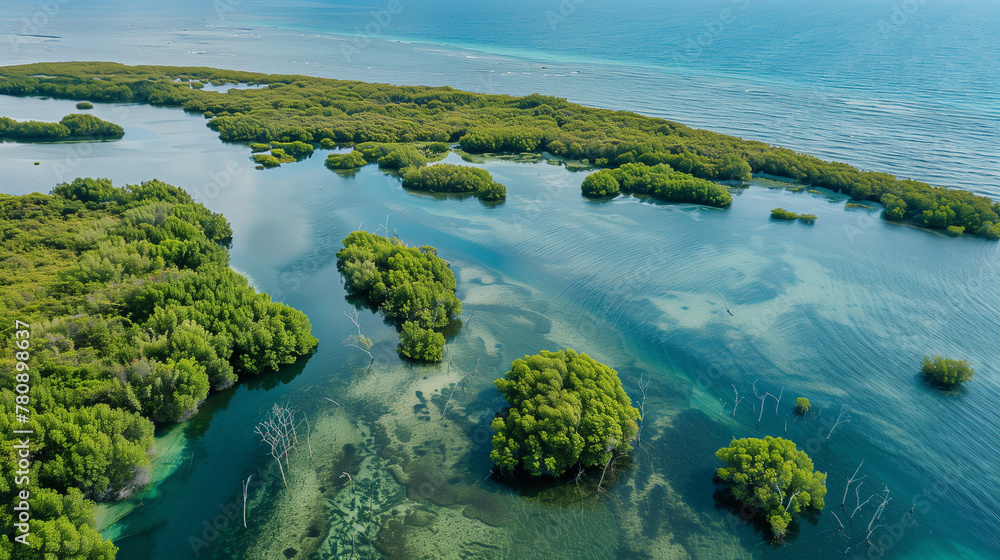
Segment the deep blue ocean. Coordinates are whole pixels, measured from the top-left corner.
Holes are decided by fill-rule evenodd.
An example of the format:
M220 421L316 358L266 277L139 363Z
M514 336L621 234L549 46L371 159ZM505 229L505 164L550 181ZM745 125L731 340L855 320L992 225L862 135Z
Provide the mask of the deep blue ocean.
M126 127L123 140L93 144L0 144L0 193L44 192L75 176L110 177L118 185L156 178L184 187L234 225L231 265L259 289L308 313L321 346L310 359L210 397L192 421L159 431L151 486L127 500L99 507L98 527L120 547L118 559L129 560L318 558L809 559L986 560L1000 554L1000 245L972 236L956 239L878 219L878 209L846 209L847 197L756 178L723 210L623 197L598 203L579 196L584 174L556 164L490 159L473 161L509 187L504 205L404 192L397 178L368 165L356 174L335 174L323 166L323 154L275 170L255 171L246 146L221 142L200 117L173 108L97 104L92 113ZM940 185L965 188L1000 201L1000 2L924 0L765 1L527 0L468 2L398 0L179 0L6 2L0 16L0 65L41 61L110 60L131 64L192 65L403 84L447 85L487 93L556 95L589 105L636 111ZM617 368L631 397L650 379L643 443L629 469L604 495L569 504L489 479L489 419L503 405L491 382L524 354L569 345ZM395 357L396 332L371 313L360 324L375 342L376 364L340 342L354 332L334 256L347 232L390 222L410 245L433 244L456 272L466 322L439 365L410 366ZM801 519L787 545L771 549L756 528L713 496L714 451L733 438L770 434L793 439L829 478L824 512ZM250 493L248 530L235 523L202 551L191 539L205 536L205 523L233 506L245 478L275 468L251 430L274 401L291 403L311 420L311 450L292 459L288 490L272 477ZM971 361L976 378L960 391L938 392L919 379L919 362L927 352ZM863 537L876 508L866 505L852 522L853 486L841 509L845 482L863 459L861 498L889 487L892 499L869 545ZM0 97L0 116L55 121L73 109L73 101ZM371 527L357 524L366 503L389 528L395 515L413 522L353 551ZM820 216L816 224L777 223L766 216L775 205ZM750 391L782 391L781 409L759 415ZM789 416L795 396L809 396L817 411L804 419ZM825 441L831 422L845 404L851 420ZM429 422L419 410L437 411L447 393L452 406ZM750 397L733 412L733 390Z

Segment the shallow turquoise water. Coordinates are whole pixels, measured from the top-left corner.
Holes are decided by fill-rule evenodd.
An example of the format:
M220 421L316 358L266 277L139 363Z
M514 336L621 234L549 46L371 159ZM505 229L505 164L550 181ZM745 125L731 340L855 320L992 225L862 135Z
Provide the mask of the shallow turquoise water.
M722 210L625 198L595 203L579 196L583 176L555 165L492 161L483 165L508 187L509 199L501 206L484 206L474 199L438 198L404 192L396 179L370 166L347 178L322 168L322 152L305 162L254 172L245 147L220 143L199 118L172 109L101 105L93 113L127 127L123 141L95 144L0 144L4 193L47 191L62 177L109 176L118 184L156 178L185 187L233 222L232 265L263 290L309 314L321 347L309 360L212 397L194 420L162 435L159 485L102 515L103 522L125 516L105 530L128 558L187 558L212 519L239 503L240 482L250 474L265 481L250 494L250 531L234 519L201 557L272 558L268 543L284 542L276 552L316 547L318 558L329 558L354 529L342 530L346 499L364 526L364 496L373 495L371 511L425 507L435 516L436 545L415 525L400 540L456 553L474 541L498 547L478 557L654 558L816 558L869 557L858 535L875 509L861 510L851 539L836 533L843 483L863 458L868 491L890 487L892 498L876 538L889 557L905 559L990 558L1000 549L997 457L1000 391L1000 263L997 243L941 235L883 222L872 212L845 209L841 195L791 192L760 179L735 192L733 208ZM488 478L488 423L502 403L490 384L516 356L569 345L619 369L629 394L638 399L637 380L650 379L642 449L607 494L567 506L527 488L521 494ZM360 224L371 232L388 217L389 228L412 245L433 244L456 271L467 324L451 342L445 364L404 368L394 356L395 333L375 316L362 313L362 327L376 342L376 366L340 343L352 330L334 257L342 238ZM801 521L798 535L776 550L761 544L760 534L713 501L714 451L735 437L767 434L791 437L830 478L826 510L814 519ZM274 401L289 402L312 421L312 459L300 448L292 462L291 489L286 491L251 429ZM924 353L966 358L976 367L976 379L959 393L943 394L926 387L917 374ZM0 97L0 115L53 120L72 110L71 102ZM752 394L731 417L733 385L746 396L755 380L760 391L784 391L778 416L767 407L759 427ZM814 226L769 221L768 210L780 206L820 217ZM802 422L785 416L797 396L808 396L819 412ZM395 462L409 461L410 485L405 488L383 473ZM824 444L831 419L845 403L851 418ZM450 390L454 405L442 424L441 400ZM897 524L913 505L917 526ZM405 451L389 451L411 432ZM469 519L491 514L492 526ZM339 475L351 471L357 488ZM453 523L467 534L446 533Z

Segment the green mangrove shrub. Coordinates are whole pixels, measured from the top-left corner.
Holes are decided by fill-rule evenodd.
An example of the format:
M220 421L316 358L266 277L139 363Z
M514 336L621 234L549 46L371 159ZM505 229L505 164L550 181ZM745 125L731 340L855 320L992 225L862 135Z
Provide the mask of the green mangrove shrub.
M728 446L718 450L715 456L725 464L716 471L717 478L728 485L734 497L740 501L759 510L766 518L776 539L781 541L787 534L788 526L794 516L807 509L821 510L824 506L826 474L813 471L813 461L790 440L768 436L764 438L748 438L732 440Z
M632 450L630 442L637 435L639 412L631 403L615 370L583 354L569 349L555 352L544 351L514 361L505 376L493 382L510 406L496 416L491 425L495 433L491 458L500 469L509 472L522 470L536 476L560 476L575 464L584 467L605 466L614 456L627 454Z

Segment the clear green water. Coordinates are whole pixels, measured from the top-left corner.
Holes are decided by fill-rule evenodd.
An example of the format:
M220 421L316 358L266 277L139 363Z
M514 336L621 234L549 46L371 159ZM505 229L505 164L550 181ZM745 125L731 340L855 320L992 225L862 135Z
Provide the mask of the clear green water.
M860 538L875 508L863 508L843 537L832 514L847 518L839 507L845 481L864 458L865 490L891 489L893 497L872 540L892 559L992 558L999 549L997 510L1000 382L1000 267L996 242L951 238L886 223L866 211L845 209L843 196L788 191L761 180L738 192L731 210L719 210L625 198L595 203L578 195L582 174L555 165L492 161L483 165L508 187L508 202L490 208L473 199L439 198L404 192L395 179L370 166L347 178L323 169L322 156L267 172L254 171L244 147L220 143L197 116L142 106L98 106L93 113L126 126L125 140L97 145L0 144L3 192L47 191L60 179L106 175L120 184L155 177L190 189L233 223L232 265L263 290L309 314L321 346L312 358L212 397L192 421L160 433L155 486L101 513L105 531L128 559L189 558L204 539L200 558L348 558L380 558L875 558ZM488 422L503 404L491 384L517 356L569 345L617 368L630 395L639 398L638 379L649 379L641 446L628 466L597 497L595 482L515 488L490 479ZM388 216L388 227L412 245L433 244L456 271L466 326L452 339L440 366L408 366L395 357L396 332L371 313L362 312L362 328L376 343L377 363L341 343L353 330L334 258L342 237L359 226L374 231ZM787 545L773 549L713 495L714 451L733 438L768 434L790 437L830 476L826 510L801 522ZM287 403L309 418L308 436L290 459L288 490L251 429L273 402ZM916 375L924 353L967 358L976 368L976 380L952 395L929 390ZM0 115L53 120L72 111L72 102L0 98ZM754 380L762 392L784 390L777 416L770 401L758 428L751 389ZM776 206L820 216L816 225L771 222L767 211ZM797 396L808 396L818 411L802 422L786 416ZM851 418L824 444L830 421L844 403ZM253 474L247 508L248 528L243 529L241 481ZM748 398L731 417L733 385ZM917 525L899 524L915 503Z

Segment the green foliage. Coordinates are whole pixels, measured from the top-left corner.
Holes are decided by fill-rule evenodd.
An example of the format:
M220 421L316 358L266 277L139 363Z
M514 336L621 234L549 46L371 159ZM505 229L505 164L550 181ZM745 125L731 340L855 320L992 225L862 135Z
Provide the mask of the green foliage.
M116 499L145 484L154 422L171 422L190 415L211 389L226 388L243 376L288 364L317 345L305 315L256 292L228 266L228 253L220 243L233 235L227 220L195 202L184 190L155 180L119 188L106 179L79 179L57 186L51 195L0 196L0 322L11 340L14 318L31 323L31 392L33 441L37 444L33 465L31 547L18 549L17 558L113 559L116 547L101 538L94 527L92 504L83 498ZM9 434L14 425L14 376L0 376L0 428ZM0 461L0 502L10 505L14 495L12 461ZM0 368L13 372L13 353L0 354ZM0 440L2 456L12 456L11 439ZM1 509L0 522L11 527L10 507ZM10 540L0 539L0 558L11 551Z
M737 499L758 509L767 519L777 540L784 539L793 516L806 509L821 510L824 506L826 474L813 471L813 463L806 453L798 450L793 442L785 439L768 436L762 439L750 438L732 440L728 446L716 451L716 457L726 465L716 471L718 478L727 483Z
M802 415L808 413L811 409L811 405L809 399L804 397L798 397L796 400L795 411L797 414Z
M611 196L617 196L620 191L620 186L612 171L606 170L601 170L587 176L582 183L581 188L583 195L592 198L601 198Z
M327 168L335 170L338 169L352 169L359 168L367 164L367 163L362 153L354 149L352 152L344 154L329 154L326 159L325 164Z
M15 558L19 560L50 560L54 558L77 560L113 560L118 549L109 541L104 541L95 528L94 504L85 498L77 488L69 488L65 493L38 486L33 479L28 487L31 518L28 545L12 542L10 533L0 536L0 558ZM0 492L4 497L11 495L10 488L15 476L12 468L0 465ZM0 524L13 530L12 506L19 502L19 497L16 502L4 501L10 505L0 512ZM12 441L6 440L3 452L4 457L13 456ZM6 429L18 429L12 424L0 419L0 424Z
M400 340L397 350L400 356L414 361L433 362L441 362L443 358L443 350L445 343L444 335L431 329L421 327L416 321L406 321L401 325Z
M90 103L85 101L84 102L80 102L75 105L77 106L75 106L77 110L88 110L93 109L94 105Z
M36 440L42 442L38 457L40 485L58 490L76 487L88 496L101 499L113 496L127 489L136 477L138 469L148 467L149 463L147 452L153 443L153 424L137 414L114 408L102 403L95 406L75 409L58 408L37 416L39 430L36 434Z
M256 374L290 364L316 347L317 341L310 333L311 325L305 314L282 304L272 302L267 294L258 293L248 286L247 280L226 266L211 265L170 275L159 282L146 284L125 300L129 319L158 335L170 336L187 321L199 325L214 338L218 356L224 357L231 351L228 359L237 374ZM225 371L221 370L212 381L217 383Z
M477 193L477 195L482 202L497 202L505 200L507 194L505 185L495 181L490 184L480 189Z
M438 164L432 166L419 168L415 167L408 168L403 175L403 188L429 192L450 193L475 193L483 200L496 201L506 199L506 187L495 181L487 170L479 168L448 164Z
M456 283L453 273L446 262L437 256L436 252L408 247L396 238L390 239L356 230L344 239L342 249L337 253L338 267L343 276L348 293L384 314L388 320L402 327L401 343L398 349L401 356L417 360L440 361L444 339L432 330L441 330L455 317L461 313L461 303L455 295Z
M928 357L923 358L922 373L926 379L941 385L951 387L970 381L973 377L974 371L968 362L964 361L945 359L940 356L936 356L932 359Z
M630 453L629 442L637 435L639 413L626 394L616 371L586 355L567 350L555 352L546 351L514 361L506 376L493 382L510 406L493 420L491 427L495 432L491 457L495 464L506 471L524 470L534 475L559 476L576 463L583 467L604 466L613 456Z
M543 134L540 130L528 127L480 127L462 136L459 141L464 150L475 153L516 152L528 152L537 150L542 142Z
M250 143L251 153L261 153L270 151L272 145L265 143Z
M771 219L795 221L797 219L806 223L815 223L817 216L810 214L799 214L780 208L771 209Z
M959 237L964 233L965 229L963 226L948 226L947 229L948 234L954 237Z
M886 220L895 221L901 221L906 219L907 213L907 206L905 201L899 197L891 194L887 194L881 198L885 208L883 215Z
M857 199L884 203L886 219L910 221L930 228L965 227L965 232L1000 239L1000 204L963 190L942 188L881 173L862 171L845 163L829 162L789 150L632 113L583 107L558 98L534 94L522 97L469 93L446 87L397 86L288 75L272 75L194 67L128 66L111 63L80 62L76 63L45 63L4 67L0 82L0 94L44 96L112 102L144 102L214 115L208 124L223 140L240 141L317 142L398 144L432 142L425 152L438 150L437 143L458 142L468 152L519 152L544 150L564 158L594 161L598 167L619 167L637 162L652 167L664 164L677 172L708 180L747 180L755 172L800 180L810 186L843 192ZM413 151L403 151L364 158L390 170L424 165ZM668 179L674 186L660 195L669 200L686 199L694 192L712 193L708 187L680 177ZM218 92L193 89L178 79L207 83L240 82L267 84L267 88ZM721 192L717 199L698 203L724 206Z
M661 200L676 202L686 202L727 208L732 202L731 196L726 188L707 180L698 178L686 172L676 171L666 164L661 163L650 166L643 163L626 163L617 169L597 171L594 176L611 175L622 192L651 195ZM597 184L586 185L586 180L582 188L585 195L592 196L589 191L601 192L602 188L610 195L616 192L612 184L602 177Z
M428 161L427 157L415 146L407 144L389 144L373 142L369 142L356 145L355 150L361 153L365 161L376 162L380 168L397 170L409 167L420 167L426 165Z
M100 119L92 115L80 114L66 115L59 123L54 123L34 121L18 122L6 117L0 117L0 139L8 139L34 141L86 140L98 140L121 138L124 134L124 129L118 125Z
M301 159L311 156L314 152L314 145L299 141L293 142L272 142L271 145L273 154L274 149L279 149L292 158Z
M109 138L121 138L125 132L123 128L119 125L102 120L92 115L84 114L70 114L62 118L60 123L69 129L71 137L80 138L85 137L98 139Z
M988 239L993 240L1000 240L1000 221L996 224L992 224L991 222L986 222L984 226L981 230L983 232L982 235Z
M207 397L209 389L209 380L205 366L189 358L183 358L176 362L169 358L166 363L144 360L135 360L125 368L126 379L133 393L141 404L143 415L157 422L174 422L182 420L193 414L197 406Z
M256 154L252 156L253 161L264 168L272 168L279 167L282 162L280 159L270 154ZM295 158L291 158L293 162Z

